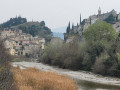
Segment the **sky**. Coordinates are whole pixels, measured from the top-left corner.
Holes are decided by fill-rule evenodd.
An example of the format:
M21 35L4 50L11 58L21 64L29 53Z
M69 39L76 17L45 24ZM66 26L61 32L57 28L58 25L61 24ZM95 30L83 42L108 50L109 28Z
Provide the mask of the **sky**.
M26 17L28 20L29 21L40 21L44 20L46 24L49 28L53 29L61 27L63 27L67 26L69 21L75 25L78 23L79 23L80 14L81 12L82 19L88 18L90 15L97 14L98 12L98 8L101 7L102 13L104 13L113 9L115 9L117 12L118 14L120 11L120 0L0 0L0 23L2 23L8 20L9 20L9 18L15 17L21 15L22 17Z

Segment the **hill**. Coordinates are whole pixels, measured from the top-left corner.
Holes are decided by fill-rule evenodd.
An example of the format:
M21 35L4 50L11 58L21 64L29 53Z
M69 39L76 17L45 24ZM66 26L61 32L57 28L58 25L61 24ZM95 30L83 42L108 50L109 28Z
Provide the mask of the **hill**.
M39 35L37 36L42 37L46 39L46 41L50 41L51 37L52 39L52 34L51 29L50 29L46 26L44 21L40 21L42 22L27 22L16 26L10 27L13 29L20 29L24 32L22 33L27 33L32 35L33 36Z
M50 41L52 37L52 34L51 29L46 26L44 21L38 22L27 22L27 19L25 18L23 18L19 16L20 17L10 18L11 19L7 21L1 24L0 23L0 28L3 28L1 29L5 28L15 30L19 30L20 28L23 32L24 33L31 34L33 36L39 35L38 36L46 39L46 41Z
M53 37L59 37L64 40L64 34L62 33L53 32Z
M11 19L1 24L0 23L0 27L7 28L12 27L10 26L14 26L28 22L27 21L27 19L26 18L22 18L20 15L19 17L11 18L9 18Z
M68 39L72 37L79 36L80 39L82 39L83 35L82 34L87 28L88 30L88 27L95 23L97 21L104 21L108 23L112 24L113 28L118 32L120 32L120 14L115 11L114 9L108 12L104 13L103 14L100 8L98 10L98 14L94 15L96 14L91 15L87 18L82 20L82 18L80 14L80 19L78 20L80 20L79 24L78 24L74 26L74 24L72 24L72 29L71 26L71 22L69 22L69 23L66 30L65 37L66 42L67 40Z
M65 33L66 31L67 26L62 26L64 27L60 27L58 28L52 29L52 32L56 32Z

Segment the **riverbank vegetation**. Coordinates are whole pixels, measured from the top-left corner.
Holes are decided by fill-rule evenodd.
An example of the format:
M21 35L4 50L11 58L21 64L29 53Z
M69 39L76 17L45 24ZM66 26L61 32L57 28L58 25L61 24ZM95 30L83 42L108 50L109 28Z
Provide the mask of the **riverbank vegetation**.
M9 63L11 59L10 55L6 52L5 47L4 49L3 41L0 41L0 90L11 90L13 81L13 77L11 72L10 71L10 67Z
M60 75L55 74L57 73L49 72L44 72L34 68L31 68L22 70L18 68L13 68L12 71L14 75L14 81L13 85L16 86L17 89L11 89L14 90L77 90L77 86L76 86L74 81L66 76Z
M57 73L49 72L44 72L37 70L39 69L31 68L23 70L19 69L20 68L15 68L11 67L10 63L11 57L7 52L5 48L4 49L4 45L1 40L0 43L0 90L77 90L77 87L74 81L74 80L71 79L66 76L60 75L55 74Z
M113 76L120 77L120 53L120 38L118 33L113 29L112 25L107 23L103 21L97 21L97 22L93 24L87 29L83 32L83 38L82 42L77 42L79 41L75 38L72 42L68 43L58 42L55 43L51 42L46 48L42 56L42 59L40 59L40 62L43 62L52 65L58 66L62 68L66 68L74 70L85 70L104 75L108 75Z

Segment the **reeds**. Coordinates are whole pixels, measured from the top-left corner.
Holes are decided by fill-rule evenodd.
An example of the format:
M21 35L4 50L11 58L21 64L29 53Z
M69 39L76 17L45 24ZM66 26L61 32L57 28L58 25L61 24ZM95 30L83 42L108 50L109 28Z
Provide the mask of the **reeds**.
M12 70L12 71L14 75L14 81L13 85L17 87L17 90L77 90L77 86L76 86L74 81L66 76L60 75L55 74L57 73L51 72L44 72L39 70L35 68L32 68L21 70L19 68L15 68L13 69Z

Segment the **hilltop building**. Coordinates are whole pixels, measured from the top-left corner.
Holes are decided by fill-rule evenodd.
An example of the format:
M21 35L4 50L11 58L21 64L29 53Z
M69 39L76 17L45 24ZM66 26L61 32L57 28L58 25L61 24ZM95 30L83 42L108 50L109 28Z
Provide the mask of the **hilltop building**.
M70 26L70 22L69 22L65 35L64 33L64 37L66 41L69 40L69 37L71 42L71 37L73 40L74 36L75 34L76 36L76 34L80 36L81 38L82 36L82 32L85 32L83 31L89 27L89 26L97 21L105 21L112 24L114 29L118 32L120 32L120 12L118 15L117 12L113 9L112 11L105 13L102 14L101 8L98 9L98 14L96 15L92 15L88 17L90 18L85 19L84 18L82 22L81 19L81 13L80 16L80 20L79 25L78 23L75 27L73 24L71 29ZM110 18L112 18L111 22L110 19Z

